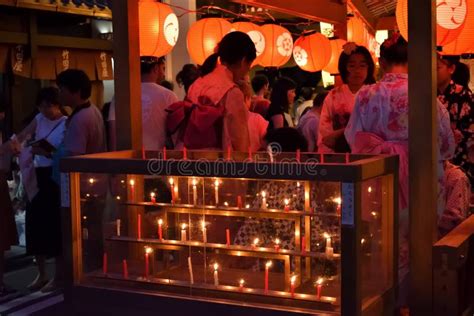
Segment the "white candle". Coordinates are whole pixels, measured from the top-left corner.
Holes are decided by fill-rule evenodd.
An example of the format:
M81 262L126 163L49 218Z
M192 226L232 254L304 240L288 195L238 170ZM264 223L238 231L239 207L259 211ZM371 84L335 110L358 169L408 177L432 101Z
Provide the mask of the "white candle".
M239 291L243 292L241 291L243 291L243 286L244 288L245 281L244 279L240 279L239 282Z
M284 211L287 212L290 210L289 205L290 200L288 199L284 199Z
M181 241L186 241L187 239L186 229L187 225L184 223L182 224L181 225Z
M116 221L116 232L118 237L122 236L121 235L121 221L122 220L118 219Z
M267 192L263 191L261 193L262 198L261 209L267 209L266 197L266 193Z
M201 224L202 225L203 241L205 243L207 243L207 235L206 222L203 220Z
M213 266L214 270L214 285L217 286L219 285L218 272L219 265L216 263L215 262Z
M192 180L193 192L193 204L196 205L197 205L197 183L196 179L194 179Z
M330 258L332 258L334 251L332 247L331 238L329 234L328 233L324 233L324 237L326 238L326 246L325 251L326 255Z
M172 204L175 203L176 197L175 187L174 184L174 180L173 178L169 178L170 189L171 193L171 200Z
M253 242L252 247L256 248L258 246L259 242L259 238L255 238Z
M219 195L218 191L219 185L219 181L217 178L214 183L215 187L215 202L216 206L218 205L219 201Z
M189 274L190 280L190 284L194 284L193 271L191 257L188 257L188 264Z
M291 297L294 298L295 292L294 294L295 290L296 275L293 275L290 279L290 289Z

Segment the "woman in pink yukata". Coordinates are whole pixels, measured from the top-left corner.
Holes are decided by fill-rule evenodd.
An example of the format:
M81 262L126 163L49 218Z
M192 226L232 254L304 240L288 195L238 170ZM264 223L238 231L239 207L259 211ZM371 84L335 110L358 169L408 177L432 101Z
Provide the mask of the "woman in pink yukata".
M387 154L396 154L400 155L399 178L399 281L404 280L408 272L409 257L408 252L408 231L409 227L408 216L408 112L409 108L408 99L408 61L407 42L397 33L382 44L380 62L385 74L379 83L362 88L357 95L353 112L345 132L346 139L354 153ZM444 183L443 162L453 156L455 146L454 139L450 126L449 115L443 105L438 102L438 157L439 161L438 172L439 189L438 196L438 216L444 211Z
M370 53L364 46L359 46L351 42L344 45L344 51L340 56L338 63L338 67L341 78L344 84L333 89L329 93L324 102L320 118L318 138L318 150L323 153L346 152L351 152L344 137L344 130L352 113L356 94L363 85L375 83L374 74L375 66Z
M256 57L256 52L255 45L247 34L236 31L228 34L222 39L217 48L217 52L208 57L201 68L201 73L202 77L196 80L189 89L187 97L192 103L211 103L224 108L224 117L222 137L222 148L226 148L230 147L234 150L238 151L247 152L250 146L249 137L249 133L247 125L248 119L248 110L244 102L244 96L236 83L247 76L251 66Z

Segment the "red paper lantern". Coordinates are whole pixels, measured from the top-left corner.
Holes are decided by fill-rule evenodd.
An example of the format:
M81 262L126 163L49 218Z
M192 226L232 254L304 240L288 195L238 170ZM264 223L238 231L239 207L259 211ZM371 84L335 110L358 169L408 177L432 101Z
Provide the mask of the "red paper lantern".
M192 60L198 65L202 65L209 56L214 53L217 46L223 37L231 31L231 23L221 18L206 18L198 21L191 26L187 35L187 46L188 52Z
M316 33L306 36L301 36L295 43L293 50L293 56L298 66L302 69L310 72L314 72L322 70L329 62L331 58L331 44L329 40L325 36L320 33Z
M364 23L360 18L356 17L350 17L347 23L347 38L349 42L354 42L358 45L362 46L366 45L366 37L367 31L365 27Z
M278 25L272 24L268 24L260 27L260 29L265 39L265 48L260 58L259 64L265 67L278 67L282 66L288 62L291 57L293 49L293 40L291 35L288 30Z
M467 0L468 12L467 11L466 21L463 29L458 36L454 41L444 46L442 50L443 54L454 55L459 55L465 53L474 53L474 0Z
M177 41L179 33L179 23L177 17L168 5L152 0L140 0L138 8L139 16L139 33L140 55L143 56L153 56L160 57L169 53L175 45Z
M257 57L253 63L255 65L259 64L262 55L265 49L265 38L259 26L253 23L247 22L237 22L232 24L232 31L240 31L248 34L251 39L255 45Z
M443 46L454 41L461 32L465 24L467 17L468 7L467 0L458 0L452 1L440 0L436 0L437 6L436 4L437 13L436 11L437 27L437 46ZM398 0L396 10L396 19L401 35L408 41L408 5L407 0Z
M323 68L323 70L329 73L334 75L339 73L338 68L338 64L339 58L343 50L343 46L346 42L345 40L339 39L332 39L330 40L331 50L331 57L328 64Z

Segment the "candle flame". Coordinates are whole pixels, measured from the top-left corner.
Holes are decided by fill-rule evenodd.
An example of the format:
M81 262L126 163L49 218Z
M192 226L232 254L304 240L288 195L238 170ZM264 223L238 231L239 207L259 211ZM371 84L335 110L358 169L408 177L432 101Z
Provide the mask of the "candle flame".
M152 248L147 246L146 248L145 246L145 253L149 254L153 252L153 249Z
M155 198L156 197L156 193L155 192L151 192L150 195L151 198Z
M217 178L214 182L215 187L218 187L219 185L219 181Z
M288 206L290 201L289 199L284 199L284 202L285 206Z
M317 285L322 285L324 281L324 279L320 277L319 279L318 277L318 280L316 282Z
M226 202L228 201L224 202L224 204L226 207L229 206L228 202Z
M326 231L323 235L325 239L330 239L331 237Z
M162 226L161 225L163 224L163 220L162 219L158 219L158 225Z
M259 242L259 238L255 238L253 244L255 247Z
M244 279L240 279L239 281L239 285L242 286L245 284L245 280Z
M298 189L301 185L301 184L298 180L297 185Z
M129 182L131 186L134 186L135 184L135 180L133 179L132 178Z
M297 276L296 275L292 275L294 276L291 276L290 281L292 285L294 285L296 281Z
M261 192L262 198L265 198L266 196L266 192L264 191Z
M372 187L369 186L368 189L368 193L371 193L372 191Z
M365 243L365 239L363 237L361 240L361 244L364 244Z
M339 205L343 204L342 203L342 201L341 197L337 197L333 199L333 202Z
M169 182L171 186L172 185L174 184L174 180L171 176L171 178L169 178Z
M119 200L122 198L119 196L117 196L116 199Z
M374 217L378 216L376 215L378 214L374 211L370 213L372 214L371 215Z
M192 185L195 186L197 185L197 181L194 177L192 180Z
M213 264L214 271L218 271L219 266L217 262Z
M275 240L275 244L278 245L279 245L281 241L279 240L281 239L277 238Z
M202 228L203 230L206 229L206 222L203 220L201 223Z
M94 178L90 178L89 181L90 184L92 184L96 181L95 180Z
M178 188L176 185L174 188L174 192L177 193L178 192Z
M272 261L267 261L265 265L267 267L265 268L270 268L272 265Z
M86 197L90 197L90 194L88 193L87 192Z
M188 224L183 223L182 222L181 227L182 230L186 229L187 225Z
M250 205L248 204L246 204L245 208L248 209L250 208Z

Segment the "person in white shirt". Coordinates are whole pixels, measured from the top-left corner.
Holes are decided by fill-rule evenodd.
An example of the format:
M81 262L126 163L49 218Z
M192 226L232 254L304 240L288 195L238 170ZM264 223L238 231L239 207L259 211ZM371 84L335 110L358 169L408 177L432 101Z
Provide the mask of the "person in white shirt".
M324 91L319 93L312 102L312 107L306 109L306 111L303 111L297 127L298 131L304 136L308 144L308 152L317 152L317 144L319 127L320 117L322 106L328 92Z
M310 87L301 87L300 98L304 101L298 105L295 112L295 117L294 119L295 125L299 125L298 124L303 112L307 109L312 107L313 105L313 89Z
M38 272L36 279L28 286L29 290L34 291L44 287L48 283L46 272L45 260L47 256L56 257L56 265L62 252L61 216L60 211L60 187L51 179L53 162L51 158L53 148L57 149L63 141L67 117L62 114L59 99L59 89L52 87L40 89L36 102L39 112L32 121L16 138L21 142L30 139L30 145L24 148L22 155L28 155L31 163L31 154L34 155L33 163L34 169L28 167L25 172L21 163L22 169L23 183L28 192L35 192L30 194L26 214L26 243L27 253L35 256ZM33 172L33 176L29 176L29 172ZM37 189L28 190L32 186Z
M253 112L249 111L248 116L248 124L250 144L250 151L255 152L265 147L265 138L269 122L263 118L260 114ZM252 102L252 89L250 85L247 81L242 80L238 82L239 87L244 95L244 102L248 109L250 109Z
M140 59L141 69L141 90L142 112L142 133L143 145L145 150L154 151L162 150L165 145L166 139L166 122L167 114L165 110L172 104L178 101L177 94L156 83L164 81L165 69L165 57L142 56ZM109 146L110 151L116 150L115 101L113 98L110 108L108 120L110 133Z

